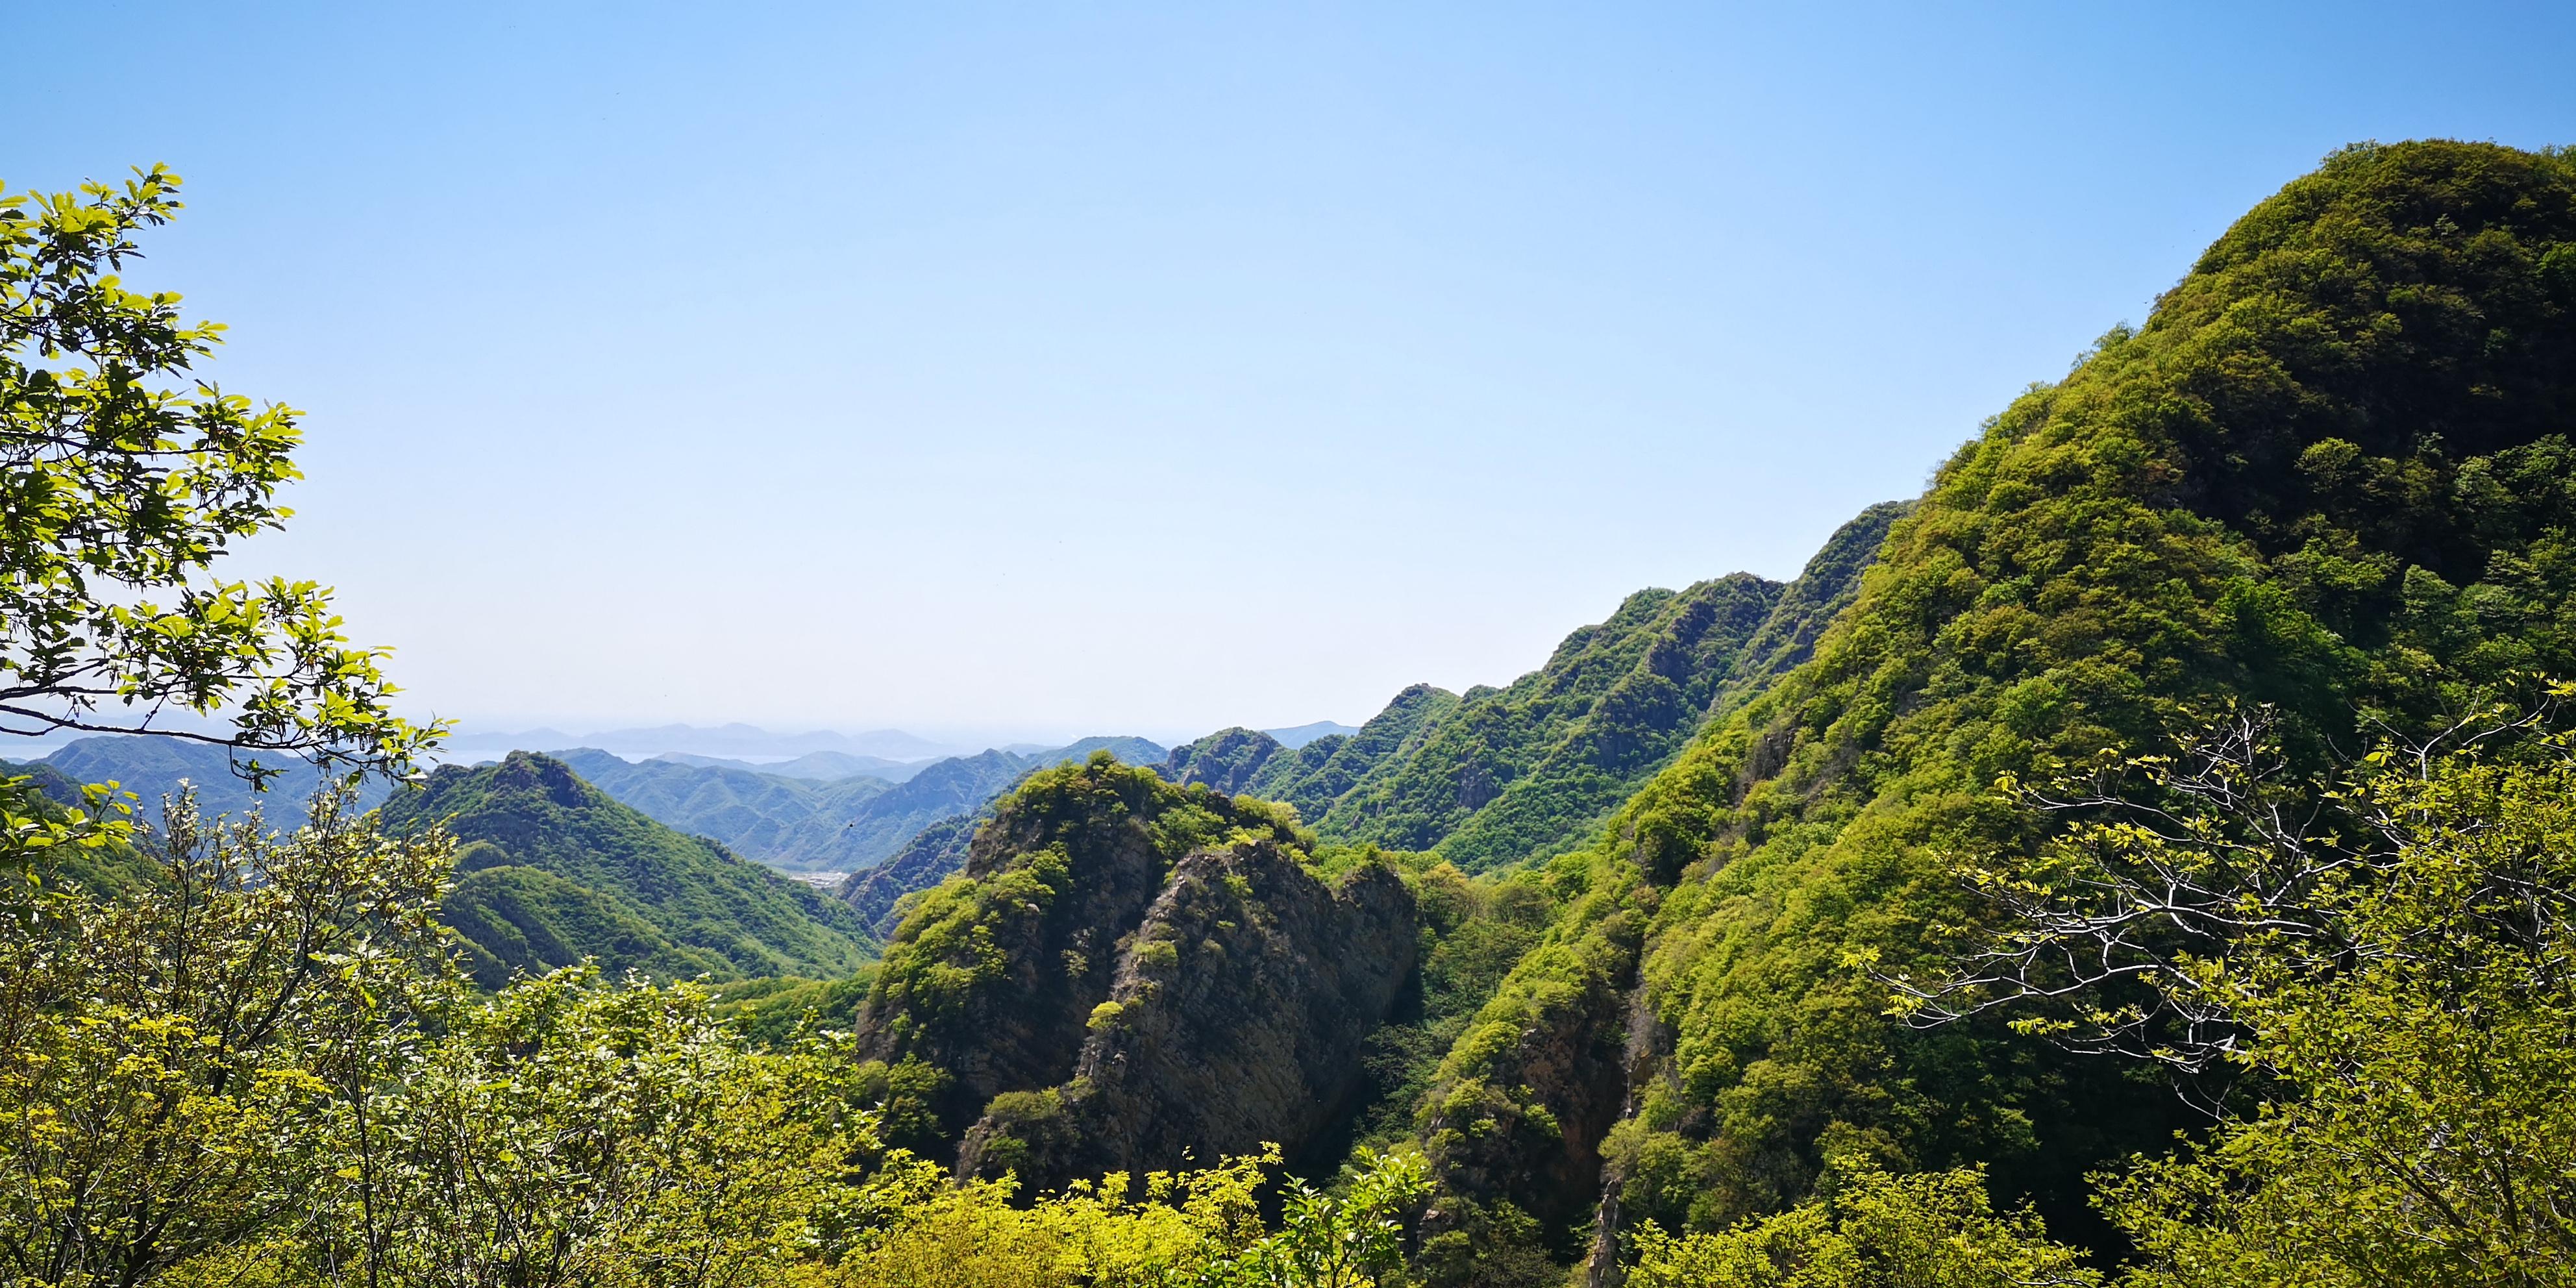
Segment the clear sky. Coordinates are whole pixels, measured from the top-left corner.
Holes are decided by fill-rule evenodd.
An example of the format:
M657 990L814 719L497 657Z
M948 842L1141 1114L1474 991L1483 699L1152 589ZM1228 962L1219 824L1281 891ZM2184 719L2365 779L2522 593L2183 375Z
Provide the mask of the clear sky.
M2137 319L2230 219L2346 141L2433 136L2576 144L2576 5L1248 5L0 4L11 63L0 180L51 188L163 160L187 177L188 213L128 276L234 328L216 374L228 389L310 412L296 525L232 562L334 583L358 639L386 643L418 709L493 728L695 721L1039 737L1363 720L1405 683L1505 683L1632 590L1747 570L1783 578L1862 505L1918 492L1932 466L2031 381L2054 378L2103 329Z

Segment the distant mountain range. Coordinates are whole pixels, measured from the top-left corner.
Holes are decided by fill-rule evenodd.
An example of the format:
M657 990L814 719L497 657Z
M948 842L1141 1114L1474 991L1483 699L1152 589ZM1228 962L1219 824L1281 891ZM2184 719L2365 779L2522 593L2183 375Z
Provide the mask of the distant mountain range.
M912 764L825 750L773 766L682 753L634 762L599 748L524 748L549 754L616 801L684 834L706 837L753 861L788 871L857 871L891 856L924 828L945 818L973 814L1032 771L1104 750L1128 765L1158 765L1167 749L1144 738L1095 737L1026 754L997 750ZM319 779L300 762L262 795L234 771L232 756L219 747L160 737L103 736L80 740L37 762L77 783L116 781L140 798L144 818L157 821L162 799L190 783L205 814L238 814L259 806L274 825L294 822ZM362 786L361 803L370 807L386 802L393 785L371 778Z
M932 760L899 761L834 751L818 751L787 760L755 763L748 761L683 752L664 752L650 759L697 766L730 769L792 778L832 781L864 775L895 783L903 782L936 761Z
M25 764L45 766L75 784L116 783L139 798L137 817L157 825L165 797L177 794L184 782L195 790L199 810L206 815L240 814L259 807L270 826L291 826L302 818L305 804L322 780L306 762L272 753L260 759L264 766L286 770L261 793L238 770L251 759L218 746L171 737L103 735L81 739ZM383 802L393 786L383 778L369 778L360 785L360 802L368 808Z
M448 738L447 747L455 751L496 751L582 746L623 754L684 753L709 757L801 757L821 751L899 762L922 761L957 754L965 749L931 741L899 730L881 729L852 735L826 730L782 734L738 722L710 728L680 724L610 730L577 735L546 728L517 732L461 732Z

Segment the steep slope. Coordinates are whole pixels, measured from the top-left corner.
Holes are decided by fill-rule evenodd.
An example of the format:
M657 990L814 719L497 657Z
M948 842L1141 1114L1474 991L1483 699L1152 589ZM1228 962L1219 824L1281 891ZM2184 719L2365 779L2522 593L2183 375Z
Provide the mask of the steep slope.
M399 829L441 821L461 840L457 888L448 905L448 921L478 949L477 976L492 984L513 969L540 971L594 955L610 970L641 969L656 974L709 973L721 978L764 974L841 975L870 958L871 936L846 905L729 853L714 842L678 834L612 799L551 757L516 751L496 766L440 768L418 789L398 792L382 807L386 826Z
M988 808L975 814L951 816L926 827L883 863L851 874L838 890L836 896L849 905L880 939L890 938L898 924L905 896L930 890L965 867L975 833L993 814Z
M1586 842L1612 810L1674 756L1705 723L1805 658L1826 623L1856 592L1859 579L1903 505L1876 505L1839 529L1794 583L1783 585L1740 573L1675 592L1649 589L1630 597L1607 622L1571 633L1546 665L1502 689L1477 688L1461 698L1422 685L1408 689L1356 735L1320 737L1293 751L1260 733L1233 728L1174 751L1165 776L1292 803L1329 840L1435 853L1473 871L1548 855Z
M2113 748L2151 751L2227 700L2278 703L2303 757L2351 753L2371 730L2427 731L2527 674L2576 671L2576 164L2565 157L2438 141L2347 149L2237 222L2135 331L2114 331L2061 382L2025 394L1947 463L1807 661L1716 725L1616 815L1601 846L1549 865L1565 911L1453 1049L1422 1109L1421 1134L1449 1191L1430 1239L1489 1240L1512 1228L1506 1204L1568 1233L1599 1217L1606 1236L1637 1220L1708 1229L1797 1200L1827 1149L1859 1150L1901 1168L1987 1161L1999 1189L2036 1198L2056 1230L2084 1232L2080 1176L2107 1156L2159 1145L2174 1122L2170 1093L1986 1022L1912 1033L1884 1017L1887 991L1868 971L1935 972L1952 943L1939 928L1977 920L1955 866L2028 856L2045 826L1992 788L2002 776L2044 782Z
M1358 1061L1364 1042L1391 1010L1414 965L1417 929L1412 898L1393 870L1372 864L1331 885L1305 867L1303 853L1266 839L1193 850L1174 865L1140 923L1122 942L1106 999L1092 1008L1070 1078L1038 1092L996 1095L962 1144L957 1170L966 1175L1016 1173L1039 1188L1109 1171L1168 1167L1184 1159L1256 1153L1269 1141L1301 1148L1326 1137L1366 1086Z
M1172 1166L1196 1129L1302 1145L1361 1088L1354 1054L1409 975L1415 946L1410 895L1379 865L1369 864L1331 881L1307 864L1307 842L1267 805L1166 782L1103 756L1031 777L974 837L965 873L929 893L902 922L856 1024L862 1053L935 1088L920 1109L931 1137L964 1142L966 1166L1018 1166L1030 1182L1053 1182L1097 1164ZM1194 954L1186 983L1173 976L1184 940ZM1108 1071L1126 1050L1155 1068ZM1173 1123L1172 1135L1139 1126L1157 1120ZM1133 1005L1135 1028L1119 1024Z
M1414 753L1431 730L1458 708L1459 697L1424 683L1408 687L1351 736L1327 735L1293 749L1292 755L1267 758L1246 785L1250 794L1295 805L1303 819L1322 819L1337 801L1395 771Z

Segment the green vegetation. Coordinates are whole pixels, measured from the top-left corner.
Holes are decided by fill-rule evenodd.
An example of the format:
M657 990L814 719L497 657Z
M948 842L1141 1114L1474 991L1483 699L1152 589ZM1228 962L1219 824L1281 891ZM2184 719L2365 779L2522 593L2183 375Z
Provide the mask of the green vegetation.
M1241 727L1231 727L1173 750L1160 770L1167 779L1180 785L1203 785L1222 793L1242 792L1269 761L1286 753L1287 749L1270 735Z
M1065 1080L1082 1047L1092 1011L1111 991L1120 937L1139 923L1178 860L1200 847L1255 840L1300 846L1293 824L1257 801L1237 801L1202 787L1176 788L1149 770L1125 768L1103 753L1082 765L1039 772L1022 785L985 829L965 872L930 891L913 906L890 942L859 1021L864 1051L890 1068L913 1061L942 1074L942 1096L931 1112L941 1136L954 1141L1003 1092L1034 1092Z
M166 710L231 717L228 731L168 733L243 749L256 769L260 751L401 769L434 734L391 715L377 651L350 646L323 590L310 581L222 581L209 574L232 543L281 526L289 512L274 502L276 490L300 476L292 457L301 437L295 409L223 393L203 381L173 389L220 341L219 325L183 323L177 294L136 292L119 277L141 255L135 234L167 223L180 208L178 177L157 166L118 186L87 184L77 193L0 192L0 508L9 518L0 538L0 713L12 731L145 729Z
M1577 1275L1647 1287L2567 1285L2576 1192L2576 530L2576 160L2485 145L2414 143L2346 149L2239 221L2155 308L1986 425L1914 504L1861 515L1788 587L1741 576L1637 596L1505 690L1409 690L1365 728L1293 748L1235 729L1174 752L1160 775L1100 754L1031 774L997 803L959 787L893 864L833 900L652 822L543 756L437 774L366 819L327 794L300 830L208 829L183 802L157 836L47 770L9 787L0 901L0 1283L1558 1285ZM899 923L873 971L859 907Z
M966 867L973 838L994 812L990 806L974 814L953 816L928 825L882 864L851 875L837 893L881 940L890 939L918 897Z
M2053 1226L2097 1240L2076 1196L2085 1170L2164 1140L2173 1101L2152 1074L2074 1055L1988 1016L1920 1033L1889 1023L1878 973L1933 975L1954 946L1943 930L1991 916L1958 873L1963 862L2009 871L2028 860L2050 823L1993 788L1999 778L2041 783L2093 764L2104 748L2165 749L2207 704L2230 699L2278 703L2289 755L2310 766L2362 749L2362 730L2438 730L2525 671L2568 674L2576 660L2576 501L2565 433L2576 385L2576 177L2567 158L2480 145L2424 143L2347 149L2231 228L2138 330L2115 330L2062 381L2027 393L1945 466L1807 662L1721 722L1616 815L1604 845L1550 865L1567 910L1450 1055L1422 1119L1442 1179L1479 1203L1509 1202L1572 1223L1591 1211L1593 1142L1624 1219L1706 1231L1797 1204L1832 1150L1911 1170L1984 1163L2002 1194L2033 1196ZM1570 1059L1627 1068L1636 1100L1561 1073Z
M1458 707L1457 696L1428 685L1412 685L1398 694L1386 708L1351 735L1326 735L1295 749L1290 754L1266 759L1245 785L1249 794L1294 805L1305 819L1323 818L1334 804L1384 767L1396 765L1418 748L1427 731Z
M275 810L290 815L301 813L304 802L331 783L331 776L304 762L276 754L265 759L263 769L276 772L246 777L247 760L228 747L155 736L105 736L78 740L51 753L40 763L76 783L114 783L138 797L142 814L157 818L165 799L181 794L183 781L193 791L196 808L207 815L242 815L254 809ZM358 781L358 804L365 809L382 802L394 785L380 776L369 776Z
M2037 1284L2098 1288L2105 1278L2083 1264L2080 1250L2048 1241L2040 1220L2030 1211L1995 1214L1982 1175L1973 1169L1892 1177L1865 1161L1835 1160L1822 1179L1815 1198L1787 1212L1718 1232L1672 1236L1650 1223L1640 1229L1629 1284L1636 1288L2017 1288Z
M461 842L458 877L446 900L447 918L473 950L475 977L495 987L516 970L536 974L594 957L609 971L640 970L663 980L707 974L721 980L750 975L840 976L868 961L873 939L844 904L733 855L709 841L680 835L607 797L556 759L515 752L497 766L440 768L417 790L398 793L382 807L386 826L400 830L440 825Z
M1901 506L1876 506L1839 530L1796 582L1783 586L1741 573L1676 592L1648 590L1631 597L1608 622L1570 634L1546 665L1500 690L1479 688L1460 698L1423 685L1407 689L1356 735L1322 737L1291 752L1263 733L1233 728L1174 751L1165 776L1289 802L1330 841L1436 853L1473 872L1555 853L1591 839L1604 817L1674 756L1704 722L1805 658L1822 628L1846 602Z

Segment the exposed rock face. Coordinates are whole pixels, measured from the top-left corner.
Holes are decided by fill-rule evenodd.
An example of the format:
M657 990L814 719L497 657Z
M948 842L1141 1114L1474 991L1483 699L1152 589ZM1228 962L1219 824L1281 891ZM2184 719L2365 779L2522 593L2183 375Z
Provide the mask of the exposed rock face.
M1323 1135L1349 1113L1362 1081L1358 1055L1414 968L1417 937L1413 900L1392 871L1371 865L1329 886L1274 841L1194 852L1182 860L1128 942L1107 998L1087 1019L1091 1031L1067 1084L1041 1095L998 1100L966 1138L959 1161L961 1174L1012 1172L1039 1188L1102 1172L1175 1166L1185 1158L1250 1153L1273 1141L1294 1149Z
M889 946L877 984L857 1017L862 1058L927 1063L947 1078L930 1111L968 1172L1014 1171L1042 1187L1114 1167L1169 1167L1275 1141L1295 1151L1346 1116L1358 1087L1358 1047L1387 1016L1413 969L1418 936L1412 899L1394 873L1372 864L1330 884L1304 865L1306 843L1279 808L1194 786L1178 787L1106 759L1033 776L975 836L964 873L926 895Z
M886 971L859 1014L857 1033L863 1058L919 1057L954 1079L936 1109L951 1131L969 1124L995 1094L1061 1082L1080 1051L1089 1012L1110 991L1117 938L1137 923L1161 888L1168 861L1148 827L1155 782L1137 783L1111 765L1109 775L1066 792L1021 793L978 833L969 853L964 884L942 891L956 896L888 948Z

